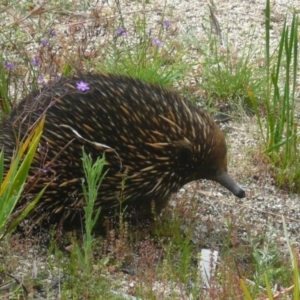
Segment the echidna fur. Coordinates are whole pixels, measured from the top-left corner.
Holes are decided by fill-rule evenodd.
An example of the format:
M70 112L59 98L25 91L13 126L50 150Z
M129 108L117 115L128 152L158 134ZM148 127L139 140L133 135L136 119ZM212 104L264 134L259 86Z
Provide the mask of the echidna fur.
M20 211L44 186L48 186L42 198L30 216L37 223L46 222L55 223L62 219L72 222L75 217L82 216L85 203L82 190L82 179L84 175L82 164L82 148L95 159L105 153L107 174L101 186L95 206L102 208L102 215L120 205L120 196L124 201L123 205L144 211L147 215L151 213L151 202L158 213L165 206L171 195L188 182L200 179L207 179L217 181L238 197L245 197L245 191L233 182L227 173L227 152L224 136L213 120L204 112L178 94L158 86L148 84L139 80L117 75L91 74L65 78L61 78L58 82L49 85L23 99L13 110L9 120L0 128L0 145L5 149L6 171L17 144L27 136L34 123L45 114L46 118L43 134L31 168L24 194L18 205ZM90 86L88 91L77 90L77 84L81 81ZM126 173L125 187L121 194L121 184Z

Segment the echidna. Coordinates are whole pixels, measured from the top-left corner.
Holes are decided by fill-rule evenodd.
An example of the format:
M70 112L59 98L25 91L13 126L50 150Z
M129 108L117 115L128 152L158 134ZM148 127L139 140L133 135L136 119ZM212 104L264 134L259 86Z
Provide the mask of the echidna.
M153 205L158 213L166 205L170 196L186 183L200 179L207 179L216 181L240 198L245 197L245 192L227 174L226 142L219 128L208 115L178 94L167 90L161 87L123 76L98 74L94 75L90 74L62 79L28 96L14 109L8 122L3 125L0 131L0 146L4 147L6 160L9 162L17 142L17 137L25 137L34 123L45 113L46 117L43 135L30 170L30 178L34 178L34 185L28 183L25 189L25 195L18 205L19 209L46 185L51 182L31 216L36 222L46 221L55 223L63 219L71 221L75 217L81 216L85 203L82 190L82 179L84 175L82 165L82 148L95 159L105 153L108 172L99 191L96 207L102 207L102 214L120 205L120 196L122 177L126 171L125 188L122 193L124 204L149 214Z

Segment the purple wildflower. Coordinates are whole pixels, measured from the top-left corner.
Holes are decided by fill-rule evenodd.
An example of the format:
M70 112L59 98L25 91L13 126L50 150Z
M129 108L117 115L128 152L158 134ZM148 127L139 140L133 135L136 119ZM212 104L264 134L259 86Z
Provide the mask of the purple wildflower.
M41 42L42 46L45 47L48 45L48 41L45 39L44 38Z
M49 31L50 38L51 37L57 36L56 35L56 33L54 29L52 27Z
M31 60L31 65L35 67L38 66L39 66L39 59L36 57Z
M166 20L163 22L163 26L167 29L170 27L171 23L171 21L170 20Z
M120 27L116 30L116 34L119 36L127 36L127 34L128 34L126 30L121 27Z
M90 89L89 84L85 82L81 81L79 81L76 86L77 90L84 91L86 91Z
M158 47L161 47L165 44L157 38L153 38L153 40L152 40L154 44Z
M47 167L41 170L45 173L51 172L51 168L49 167Z
M4 67L8 70L10 70L14 69L14 64L10 62L6 61L3 63Z
M44 84L46 82L43 76L39 75L37 80L39 84Z

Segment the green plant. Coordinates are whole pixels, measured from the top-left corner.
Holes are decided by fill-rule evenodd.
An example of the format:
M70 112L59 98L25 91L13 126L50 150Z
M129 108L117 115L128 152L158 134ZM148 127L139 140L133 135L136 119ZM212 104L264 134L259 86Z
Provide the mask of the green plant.
M98 191L100 187L106 172L102 172L105 165L105 157L99 158L93 163L91 156L88 156L83 149L83 155L82 159L83 163L83 167L85 174L85 179L83 179L82 186L86 202L86 206L84 207L85 217L85 232L83 236L83 254L77 247L77 252L78 260L85 274L88 275L92 272L92 266L93 240L92 231L99 217L101 209L99 209L94 213L94 205L98 195ZM83 183L86 179L87 184Z
M255 288L266 285L266 278L270 283L279 282L283 284L289 281L291 273L286 266L282 263L282 259L280 256L280 252L276 243L272 239L275 233L273 228L266 233L262 242L262 238L261 240L255 243L252 242L252 254L254 271L253 276L253 280L255 284Z
M264 273L261 274L264 282L265 287L265 291L267 294L269 299L271 300L279 298L281 296L286 296L293 293L292 297L286 298L289 299L298 300L300 293L300 287L299 274L297 254L296 252L290 243L286 223L283 217L283 225L285 238L287 242L287 246L290 254L291 263L292 267L292 271L288 270L284 270L284 274L287 278L287 282L289 283L291 277L294 281L286 288L281 288L281 291L275 293L272 289L271 282L275 282L270 277L267 270L260 270ZM247 287L244 279L239 275L239 282L242 290L246 299L249 300L256 299L251 296L251 293ZM273 257L269 255L268 251L266 251L263 257L268 259L263 259L262 261L258 260L260 265L264 265L269 259L273 260ZM261 254L258 255L261 257Z
M11 109L9 101L9 91L8 93L9 87L9 77L7 73L8 70L9 72L14 68L13 64L3 60L3 58L0 58L0 102L1 106L0 113L0 122L2 119L2 112L5 114L9 114Z
M69 278L64 282L62 290L62 299L66 299L71 296L76 299L79 297L97 297L97 295L101 294L101 299L122 299L124 298L120 295L112 293L111 287L106 279L102 274L102 269L108 264L110 257L108 256L101 259L96 262L93 253L95 253L95 248L100 249L101 245L93 236L92 231L98 220L101 210L94 211L94 205L97 198L98 191L101 185L102 181L106 174L103 170L105 163L105 157L100 158L98 157L94 163L91 156L87 155L83 148L83 154L82 158L85 175L85 179L83 179L82 186L86 202L86 206L84 207L85 217L84 229L82 246L82 250L74 239L70 259L63 261L63 256L61 252L56 249L56 257L63 268L65 272L69 274Z
M274 66L271 65L272 57L270 53L270 19L271 15L270 8L270 1L267 0L265 17L266 21L266 69L268 82L267 84L265 100L264 104L266 117L266 131L264 128L262 119L264 116L253 92L249 90L249 95L257 117L260 130L264 143L264 153L272 167L273 174L280 187L286 187L295 192L300 192L300 179L299 150L298 152L299 141L297 129L297 123L295 119L295 97L298 63L298 18L294 11L291 26L287 25L286 19L282 31L278 49L277 58Z
M28 214L34 207L42 195L46 187L40 192L22 212L16 219L12 220L8 227L7 226L8 222L13 211L22 194L30 166L35 154L42 132L45 118L43 117L25 141L19 148L16 155L13 159L10 167L5 177L3 179L4 163L4 153L2 149L0 156L0 229L0 241L6 233L11 233L17 226Z
M210 30L205 29L205 41L201 40L197 45L198 50L202 56L203 61L202 66L202 76L200 86L204 91L208 99L208 104L213 107L217 107L226 111L226 108L232 110L236 109L241 112L244 111L252 111L253 109L247 93L247 88L251 87L257 94L261 94L263 85L265 81L264 74L257 68L254 57L257 50L260 50L254 48L253 40L250 40L242 49L238 49L230 44L229 40L225 41L221 35L217 19L214 15L212 9L210 9L211 17L214 21L212 26L216 28L217 35ZM190 33L190 40L193 42L198 39Z

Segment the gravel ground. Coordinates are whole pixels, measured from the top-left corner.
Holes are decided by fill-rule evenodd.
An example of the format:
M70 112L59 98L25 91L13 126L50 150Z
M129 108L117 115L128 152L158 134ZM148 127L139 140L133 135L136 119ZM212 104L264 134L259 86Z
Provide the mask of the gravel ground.
M267 168L262 165L258 157L254 157L259 143L259 137L257 125L254 119L245 116L242 121L226 123L222 125L227 133L230 154L229 173L234 179L245 188L247 195L246 199L237 199L219 185L210 182L194 183L189 184L181 189L174 199L179 199L190 194L198 201L201 208L201 221L195 233L194 241L205 240L205 244L209 246L216 246L219 242L219 234L227 225L228 214L236 217L236 223L241 229L241 238L246 238L247 228L251 228L253 235L256 231L258 236L267 232L271 233L271 238L280 243L283 250L287 250L282 224L284 216L291 242L299 246L300 220L300 195L291 195L276 188L272 179L269 175ZM215 1L214 13L221 27L223 35L237 49L241 49L252 40L256 43L258 50L264 41L264 14L265 2L260 0L220 1ZM191 31L199 40L204 36L203 21L209 19L208 1L188 1L175 0L166 2L167 6L165 18L172 20L172 27L177 29L183 39L187 37ZM47 263L44 255L48 251L40 247L32 248L30 240L18 246L19 239L12 247L16 255L12 261L15 265L15 275L19 278L28 273L32 273L34 278L38 272L47 271ZM272 1L272 21L273 27L271 33L272 44L276 44L279 37L286 13L291 13L291 7L300 8L300 0L281 1ZM161 1L150 1L145 11L141 4L136 1L126 1L122 8L125 17L128 13L128 26L130 27L129 19L133 11L145 12L153 24L159 21L165 3ZM0 253L0 263L5 257L5 248ZM45 283L54 283L50 273ZM107 1L108 5L113 7L112 1ZM199 59L195 51L195 60ZM48 299L56 299L57 293L53 297ZM173 200L170 205L175 205Z

